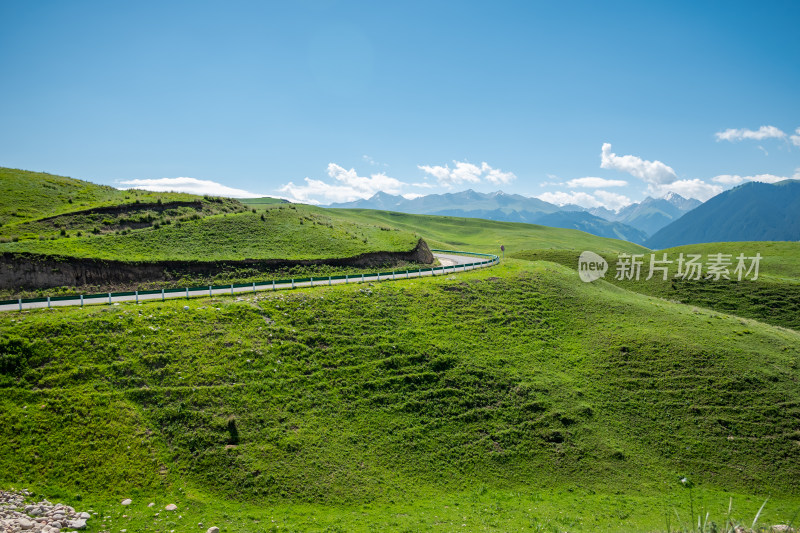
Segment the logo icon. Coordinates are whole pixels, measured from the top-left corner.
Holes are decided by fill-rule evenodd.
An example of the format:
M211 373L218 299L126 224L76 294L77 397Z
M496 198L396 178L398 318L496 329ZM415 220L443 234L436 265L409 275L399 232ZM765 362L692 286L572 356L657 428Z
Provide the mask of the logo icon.
M578 269L580 278L584 282L592 282L605 276L608 269L608 263L602 256L590 251L585 251L580 254Z

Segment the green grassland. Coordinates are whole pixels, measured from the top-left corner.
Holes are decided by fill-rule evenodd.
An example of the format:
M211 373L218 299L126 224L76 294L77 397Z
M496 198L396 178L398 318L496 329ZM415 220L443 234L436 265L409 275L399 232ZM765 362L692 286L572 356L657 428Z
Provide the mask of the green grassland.
M500 246L504 245L508 252L536 248L569 249L594 249L607 252L626 251L632 253L641 253L647 249L638 245L620 240L598 237L577 230L556 228L523 223L503 222L480 219L425 215L418 215L384 211L356 209L329 209L308 207L332 217L336 216L354 223L381 225L417 233L433 248L466 250L487 253L500 253ZM242 201L249 207L259 207L248 200Z
M684 530L706 511L720 525L732 496L735 519L749 524L767 495L771 496L759 524L787 523L800 505L800 385L800 332L630 292L607 282L581 283L573 270L553 263L510 260L490 269L437 278L249 296L245 301L223 298L0 314L0 485L31 485L47 497L93 507L108 519L94 521L93 531L200 530L215 524L227 532L286 531L625 531ZM148 501L179 504L179 516L146 508ZM135 504L123 510L117 501L133 496ZM687 490L679 480L685 476L696 486Z
M152 228L193 220L217 214L229 214L242 212L247 209L236 200L220 198L206 198L198 197L190 205L172 204L164 204L159 200L154 203L119 204L122 208L119 212L75 211L54 216L0 227L0 242L14 242L22 240L54 240L64 237L78 237L86 235L126 234L133 229Z
M72 178L43 173L0 167L0 226L13 225L42 218L75 211L120 204L155 203L160 199L164 202L171 201L187 201L198 200L197 196L181 193L169 193L134 190L121 190ZM9 233L5 227L4 233Z
M790 242L738 242L690 245L655 252L656 259L662 259L665 252L668 260L677 261L679 254L701 254L703 262L707 262L709 255L721 253L730 255L735 269L737 255L742 254L749 258L759 253L762 257L757 280L752 280L752 274L739 281L733 273L730 280L712 279L686 280L674 277L677 272L677 262L671 263L667 280L663 280L663 273L655 272L653 278L648 281L650 253L645 253L640 280L615 279L618 254L601 253L609 263L609 270L604 279L627 290L759 320L778 326L800 329L800 243ZM529 260L550 261L577 269L580 250L528 250L512 254L516 258Z
M51 240L27 240L0 244L0 252L19 252L127 261L200 260L206 261L248 259L316 259L349 257L368 252L387 251L409 251L415 247L419 237L412 233L379 226L353 223L340 217L331 217L307 207L291 205L278 205L260 213L250 212L209 216L162 226L129 231L124 234L97 235Z

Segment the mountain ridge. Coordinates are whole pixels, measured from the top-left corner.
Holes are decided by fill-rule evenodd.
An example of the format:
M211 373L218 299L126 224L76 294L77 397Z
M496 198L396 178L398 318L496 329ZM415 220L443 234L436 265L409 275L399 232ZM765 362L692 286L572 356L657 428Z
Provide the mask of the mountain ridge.
M681 216L686 210L680 206L696 207L700 202L696 200L688 200L676 194L668 198L654 199L649 197L642 202L627 206L616 212L603 207L587 208L572 204L559 206L540 199L497 191L490 193L482 193L469 189L460 192L432 194L409 199L399 195L392 195L381 191L368 198L350 202L329 204L328 208L367 209L389 210L403 213L478 218L500 221L521 222L562 228L577 229L598 236L622 239L641 244L657 230Z
M713 242L748 241L800 241L800 219L797 215L800 211L800 180L788 179L774 184L751 182L743 184L721 193L658 231L646 241L647 247L659 249L675 246Z

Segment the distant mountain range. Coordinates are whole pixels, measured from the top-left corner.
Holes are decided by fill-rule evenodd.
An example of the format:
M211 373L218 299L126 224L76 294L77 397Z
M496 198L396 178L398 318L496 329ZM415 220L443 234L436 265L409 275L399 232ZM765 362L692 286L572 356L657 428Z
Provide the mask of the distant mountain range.
M658 231L644 243L651 249L661 249L681 245L714 242L747 241L800 241L800 180L785 180L774 184L750 182L721 193Z
M500 191L492 193L480 193L472 190L455 193L433 194L411 199L380 192L370 198L346 203L330 204L330 208L353 208L387 210L406 213L478 218L501 221L522 222L562 228L577 229L597 236L621 239L641 244L652 234L700 204L698 200L688 200L672 193L662 198L646 198L643 202L630 205L617 212L602 208L588 209L575 205L558 206L538 199L515 194L507 194Z

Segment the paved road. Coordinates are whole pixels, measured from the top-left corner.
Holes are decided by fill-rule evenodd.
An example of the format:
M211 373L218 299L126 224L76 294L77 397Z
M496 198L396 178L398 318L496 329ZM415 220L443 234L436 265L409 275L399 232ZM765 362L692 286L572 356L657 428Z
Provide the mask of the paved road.
M257 283L253 286L208 290L210 289L199 289L173 293L120 296L86 299L82 302L80 298L49 302L22 303L22 309L26 309L68 306L79 306L85 304L105 304L129 301L140 301L219 295L234 295L238 293L251 293L257 291L279 290L324 285L381 281L391 280L393 276L379 276L375 275L363 276L358 275L345 279L330 280L325 278L300 283L262 284ZM435 273L438 276L480 268L491 265L491 263L485 265L464 267L463 265L484 259L466 255L434 253L434 255L447 270ZM400 279L430 276L434 274L430 271L414 272L395 274L394 279ZM0 305L0 311L20 311L20 304Z

